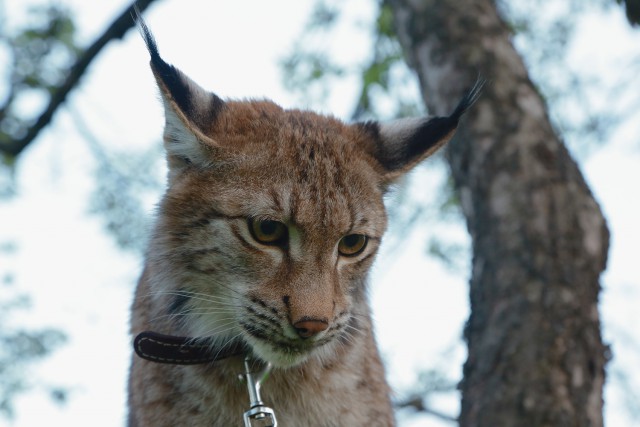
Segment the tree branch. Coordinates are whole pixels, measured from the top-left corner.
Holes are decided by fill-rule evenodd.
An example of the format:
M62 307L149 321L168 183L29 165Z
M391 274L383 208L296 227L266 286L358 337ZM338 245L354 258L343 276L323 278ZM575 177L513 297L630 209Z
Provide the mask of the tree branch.
M134 12L134 3L142 12L156 0L139 0L134 2L121 13L97 40L86 49L71 68L64 82L53 91L47 107L27 130L24 136L18 139L9 139L5 141L0 141L0 152L9 157L17 157L28 145L34 141L39 134L51 121L56 111L64 102L69 94L77 85L91 63L105 46L112 40L121 38L135 23L132 17Z
M414 396L403 401L395 403L396 408L411 408L415 410L435 417L443 421L454 423L458 423L458 418L452 416L439 411L429 407L425 405L423 397L419 396Z

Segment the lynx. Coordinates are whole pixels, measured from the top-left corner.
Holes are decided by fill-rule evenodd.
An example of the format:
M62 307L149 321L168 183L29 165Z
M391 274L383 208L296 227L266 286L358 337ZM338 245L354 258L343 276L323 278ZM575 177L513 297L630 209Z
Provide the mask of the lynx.
M374 122L347 124L335 118L298 110L287 110L267 100L225 100L205 90L160 57L156 42L143 20L138 20L165 111L164 143L168 165L168 185L161 202L132 309L132 335L137 335L129 382L129 426L241 426L252 401L248 392L249 372L271 372L259 384L263 407L274 409L278 426L394 426L390 392L376 345L367 295L367 276L388 223L382 198L392 183L448 141L453 136L460 118L479 95L478 84L464 96L450 116L399 120L385 124ZM275 425L275 421L262 419L245 425Z

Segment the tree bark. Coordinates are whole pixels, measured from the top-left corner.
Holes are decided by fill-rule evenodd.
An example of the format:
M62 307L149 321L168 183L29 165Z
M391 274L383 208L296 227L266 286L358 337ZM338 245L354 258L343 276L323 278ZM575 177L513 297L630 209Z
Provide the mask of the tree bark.
M397 33L410 66L418 73L425 102L432 114L448 115L463 92L480 75L489 80L480 99L464 119L456 137L448 146L447 156L472 240L473 257L470 284L471 314L464 331L469 353L460 387L462 394L460 426L602 426L604 370L608 350L601 339L598 309L599 278L606 265L609 235L604 217L577 166L553 128L544 102L529 78L522 60L510 42L511 34L491 0L387 0L393 10Z

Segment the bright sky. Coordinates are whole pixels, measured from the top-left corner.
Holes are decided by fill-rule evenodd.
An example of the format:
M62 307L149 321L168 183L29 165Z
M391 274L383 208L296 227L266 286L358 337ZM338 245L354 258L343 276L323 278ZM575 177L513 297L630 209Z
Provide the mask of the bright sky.
M129 360L128 312L141 261L134 255L122 253L102 228L100 218L88 214L88 197L92 189L95 163L69 112L79 113L105 147L117 149L149 147L160 142L162 114L144 46L137 33L131 31L122 42L113 42L96 61L66 107L57 114L53 124L23 156L17 169L18 195L0 206L0 243L11 240L18 245L15 255L0 254L0 276L11 271L17 279L9 291L30 293L34 305L12 319L16 325L60 328L70 336L67 344L26 375L36 383L70 387L69 401L63 406L53 405L41 387L18 399L15 426L116 426L125 423L126 378ZM282 88L279 61L290 50L305 24L312 3L292 0L206 2L162 0L145 16L156 37L163 57L178 66L200 84L224 97L268 97L286 106L304 107ZM457 379L466 353L459 336L468 313L466 272L451 272L439 263L424 257L427 238L434 235L447 240L468 241L463 224L418 227L394 255L384 249L372 277L372 296L381 348L389 363L388 373L394 389L401 391L415 382L415 370L438 368ZM601 307L606 341L612 343L615 357L610 368L624 370L633 385L640 386L640 342L625 338L633 336L640 300L637 247L640 236L640 203L636 186L640 179L639 127L637 122L618 129L610 142L583 161L583 169L608 218L613 233L609 267L605 275ZM628 47L639 42L638 34L631 34L620 12L604 21L591 21L571 57L575 64L593 64L593 52L597 52L598 67L616 67ZM124 6L127 1L91 2L71 1L83 41L91 41ZM606 416L608 425L631 425L624 412L625 401L619 387L606 386ZM357 85L347 81L333 91L327 110L346 118L352 108ZM364 35L345 32L338 39L336 56L366 58L367 44ZM419 197L434 200L442 172L438 167L422 168L411 179L421 182ZM349 1L350 14L365 22L371 13L368 0ZM19 21L29 2L13 0L3 3L7 16ZM402 426L443 426L433 418L401 415ZM433 400L434 407L454 415L458 409L456 396ZM615 44L602 39L603 31L615 38Z

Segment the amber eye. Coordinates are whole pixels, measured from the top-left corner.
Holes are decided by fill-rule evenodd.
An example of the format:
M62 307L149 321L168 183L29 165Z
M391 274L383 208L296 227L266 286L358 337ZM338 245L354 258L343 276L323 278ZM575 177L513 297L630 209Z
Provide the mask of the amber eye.
M352 234L345 236L339 241L338 246L338 250L341 255L346 256L353 256L357 255L363 251L366 246L368 240L366 235L359 234Z
M287 226L283 223L278 221L270 220L249 219L249 229L254 239L260 243L273 245L285 243L287 236Z

